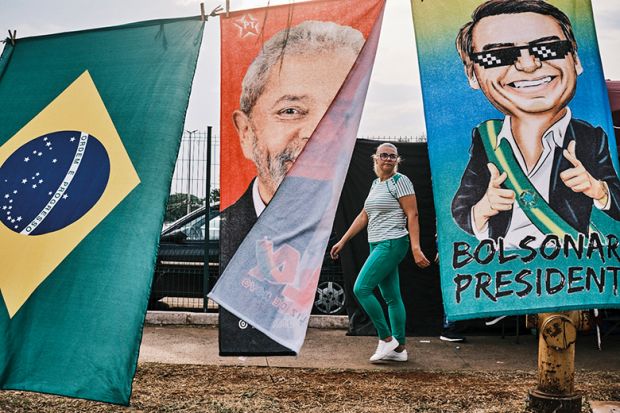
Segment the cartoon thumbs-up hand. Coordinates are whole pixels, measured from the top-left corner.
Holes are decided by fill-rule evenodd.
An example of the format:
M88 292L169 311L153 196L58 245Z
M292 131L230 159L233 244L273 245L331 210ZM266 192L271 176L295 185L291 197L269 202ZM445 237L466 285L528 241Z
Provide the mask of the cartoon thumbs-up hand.
M511 210L515 201L515 195L514 191L501 188L502 183L506 180L507 176L506 172L500 173L496 166L492 163L488 163L487 166L491 175L486 193L473 207L474 223L478 231L482 231L486 226L488 219L502 211L506 211Z
M581 162L577 158L575 152L576 142L573 140L563 152L564 157L571 163L573 167L565 170L559 175L565 185L575 192L580 192L597 201L604 206L607 202L608 191L605 183L596 179L590 175Z

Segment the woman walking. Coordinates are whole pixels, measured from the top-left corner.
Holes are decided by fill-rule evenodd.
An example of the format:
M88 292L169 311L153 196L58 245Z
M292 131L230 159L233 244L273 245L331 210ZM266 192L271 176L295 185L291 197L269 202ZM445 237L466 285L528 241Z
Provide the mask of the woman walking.
M335 260L346 243L367 226L370 253L357 278L353 291L361 305L373 322L379 337L379 343L375 352L370 358L370 362L385 361L407 361L408 357L405 347L405 328L406 314L400 291L398 266L407 253L410 245L416 265L423 268L431 264L421 250L419 240L418 210L413 184L406 176L397 172L400 160L396 146L390 143L382 143L373 156L375 173L378 177L373 182L363 208L342 238L331 248L330 255ZM388 326L380 303L373 293L377 285L387 305L390 325Z

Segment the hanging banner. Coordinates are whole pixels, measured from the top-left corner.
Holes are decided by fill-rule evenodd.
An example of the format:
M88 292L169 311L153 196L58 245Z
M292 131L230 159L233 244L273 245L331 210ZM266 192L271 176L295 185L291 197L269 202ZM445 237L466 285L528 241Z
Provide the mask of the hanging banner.
M612 112L612 118L615 113L620 111L620 81L607 80L606 82L610 104ZM618 123L614 122L614 127L618 127Z
M612 118L614 131L616 138L616 142L620 141L620 81L615 81L607 80L606 83L608 90L609 99L612 112Z
M620 306L620 269L618 241L620 234L620 188L616 147L589 0L526 1L436 0L412 0L414 24L418 49L436 209L444 307L450 319Z
M166 202L204 26L197 18L153 21L56 35L18 39L14 46L7 43L0 62L0 260L0 389L29 390L122 404L129 403Z
M225 270L209 296L222 305L220 328L220 353L225 354L261 354L297 352L302 344L338 200L354 144L376 50L384 0L331 0L311 2L239 12L222 21L222 150L221 179L222 207L221 236L221 266ZM268 342L253 336L259 332L273 339ZM226 321L226 310L241 319ZM258 330L252 333L246 322Z

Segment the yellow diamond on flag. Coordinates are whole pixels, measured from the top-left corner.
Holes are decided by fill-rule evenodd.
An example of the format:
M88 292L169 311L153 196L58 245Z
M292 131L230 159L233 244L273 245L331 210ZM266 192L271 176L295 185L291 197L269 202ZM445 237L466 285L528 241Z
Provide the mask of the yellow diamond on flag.
M36 289L75 248L141 181L137 174L91 77L87 70L44 109L0 148L0 270L0 291L11 319Z

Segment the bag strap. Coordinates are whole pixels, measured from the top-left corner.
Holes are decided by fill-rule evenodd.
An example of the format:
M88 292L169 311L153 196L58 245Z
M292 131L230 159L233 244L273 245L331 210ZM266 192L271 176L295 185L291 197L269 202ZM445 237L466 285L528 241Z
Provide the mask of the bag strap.
M502 127L502 120L489 120L476 127L481 137L485 151L490 162L496 166L500 173L506 172L507 176L504 185L515 192L517 202L530 221L544 234L552 233L562 238L567 234L576 239L579 233L558 214L549 205L532 184L522 170L516 159L511 146L508 141L504 140L498 145L497 140Z
M389 179L388 179L386 183L388 190L393 197L398 201L396 184L401 177L401 173L396 173ZM392 188L390 186L391 183L394 187L394 192L392 192Z

